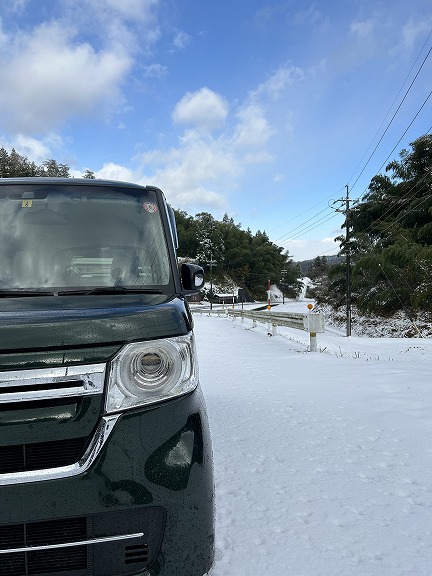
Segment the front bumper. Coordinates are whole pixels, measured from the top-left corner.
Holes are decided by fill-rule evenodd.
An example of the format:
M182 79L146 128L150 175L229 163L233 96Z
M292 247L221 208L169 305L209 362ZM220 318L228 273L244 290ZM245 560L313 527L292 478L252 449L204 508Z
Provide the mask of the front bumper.
M190 395L144 409L124 413L116 421L88 467L77 474L32 481L30 472L27 482L0 485L0 576L127 576L131 575L166 576L201 576L210 570L213 561L214 543L214 504L212 454L207 419L200 388ZM34 471L36 477L42 471Z

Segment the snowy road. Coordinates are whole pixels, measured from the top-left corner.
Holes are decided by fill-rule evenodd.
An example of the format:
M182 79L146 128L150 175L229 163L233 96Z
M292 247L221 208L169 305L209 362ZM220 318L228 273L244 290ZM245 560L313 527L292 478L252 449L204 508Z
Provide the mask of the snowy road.
M432 340L347 338L334 333L319 334L319 353L307 353L308 334L286 328L282 335L268 338L265 327L256 328L223 318L194 315L202 385L209 412L213 440L217 502L217 558L213 576L430 576L432 572L432 400L431 392Z

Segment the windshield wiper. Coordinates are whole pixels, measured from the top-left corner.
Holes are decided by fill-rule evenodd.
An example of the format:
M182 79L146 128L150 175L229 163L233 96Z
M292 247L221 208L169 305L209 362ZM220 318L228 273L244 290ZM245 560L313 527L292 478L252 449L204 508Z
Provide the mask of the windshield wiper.
M57 294L52 291L37 290L19 289L9 289L7 290L0 290L0 297L18 297L41 296L53 296Z
M96 287L98 288L89 289L61 290L55 293L60 296L67 295L115 295L127 293L148 294L161 294L164 292L160 289L144 288L138 288L116 287Z

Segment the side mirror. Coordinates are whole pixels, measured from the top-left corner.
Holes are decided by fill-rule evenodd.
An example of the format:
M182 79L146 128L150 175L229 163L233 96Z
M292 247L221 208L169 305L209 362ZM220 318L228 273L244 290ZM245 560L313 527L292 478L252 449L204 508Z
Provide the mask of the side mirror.
M183 290L191 294L198 292L204 285L205 280L204 275L204 270L199 266L193 264L187 263L181 264L180 272Z

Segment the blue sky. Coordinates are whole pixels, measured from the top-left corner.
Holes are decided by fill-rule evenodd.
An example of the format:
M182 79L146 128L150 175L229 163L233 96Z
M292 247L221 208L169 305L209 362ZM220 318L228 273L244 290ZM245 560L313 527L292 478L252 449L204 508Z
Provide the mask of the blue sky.
M79 176L88 168L100 177L160 185L172 205L192 215L205 210L221 220L225 212L245 229L266 231L271 240L286 247L295 261L337 252L338 246L332 239L341 233L342 215L334 210L349 186L352 199L361 197L373 176L390 160L397 158L400 150L432 128L431 99L424 104L431 90L432 56L426 57L432 46L432 4L430 0L329 0L323 1L191 0L0 0L0 146L14 149L38 163L51 157L70 166L72 175Z

